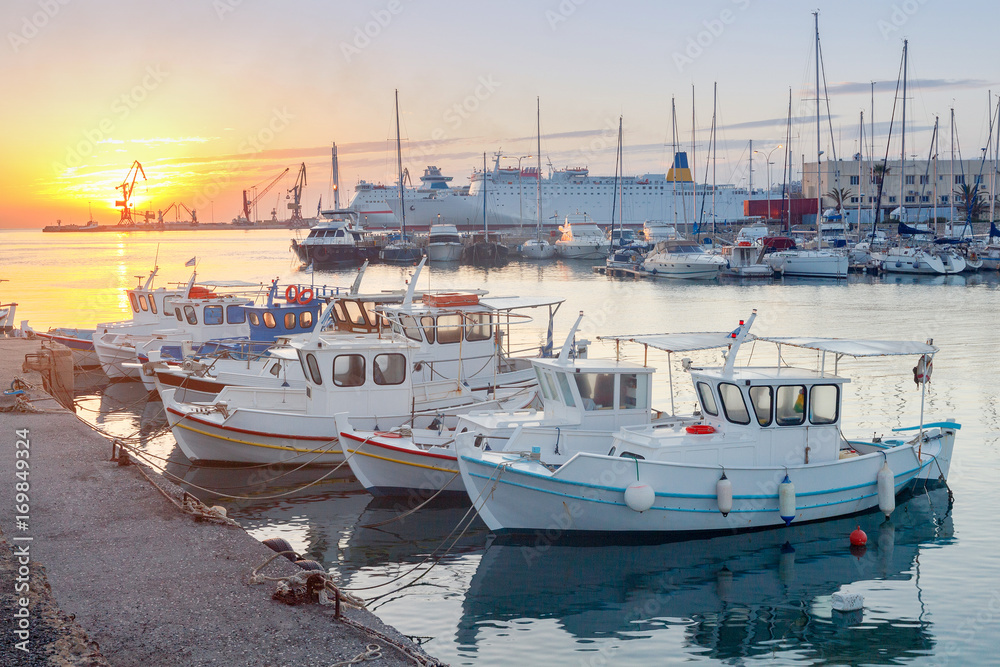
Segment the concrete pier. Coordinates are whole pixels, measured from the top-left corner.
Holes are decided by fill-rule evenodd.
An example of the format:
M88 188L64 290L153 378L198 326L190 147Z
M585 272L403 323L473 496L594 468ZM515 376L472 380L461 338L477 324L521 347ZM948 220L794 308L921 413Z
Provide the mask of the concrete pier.
M123 467L112 461L111 443L51 400L35 395L30 403L41 412L0 412L0 529L6 544L0 544L0 615L0 665L141 665L326 666L362 655L371 645L379 645L382 657L364 664L391 665L438 664L434 659L368 611L344 607L347 622L335 619L334 609L314 602L290 606L272 599L275 583L248 584L250 573L274 553L236 525L199 521L179 509L147 481L134 464ZM20 371L24 355L38 350L38 341L0 338L0 388L6 389L15 375L40 386L40 380ZM15 645L22 598L28 599L29 636L26 653ZM290 576L302 570L280 557L261 572L271 577ZM9 582L25 563L31 572L28 591L17 593ZM156 484L178 499L181 490L146 468ZM357 624L381 633L411 652L409 656L382 638L358 628ZM15 498L14 488L27 489L25 504ZM45 578L52 592L45 593Z

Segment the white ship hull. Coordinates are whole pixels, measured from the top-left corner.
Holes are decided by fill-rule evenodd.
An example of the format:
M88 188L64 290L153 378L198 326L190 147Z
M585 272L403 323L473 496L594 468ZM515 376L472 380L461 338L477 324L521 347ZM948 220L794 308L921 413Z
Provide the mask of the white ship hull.
M788 276L835 278L846 278L848 273L848 259L846 255L824 251L782 251L767 255L766 260L773 271Z

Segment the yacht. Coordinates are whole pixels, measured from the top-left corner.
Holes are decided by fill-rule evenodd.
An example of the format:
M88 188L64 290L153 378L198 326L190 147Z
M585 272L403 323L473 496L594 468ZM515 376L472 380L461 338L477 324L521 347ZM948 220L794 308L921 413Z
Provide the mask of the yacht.
M566 216L564 225L559 228L563 235L556 243L556 255L566 259L599 259L607 256L611 248L611 241L586 213L577 213Z
M430 227L428 238L427 257L430 262L456 262L460 260L462 252L464 246L460 237L456 226L452 224L435 224Z
M291 248L302 263L319 268L333 268L358 264L367 259L373 259L373 245L367 241L367 234L357 228L357 213L349 209L321 211L322 221L311 228L306 238L301 240L292 239Z
M646 257L642 265L643 269L648 275L656 277L687 279L715 279L727 266L726 259L720 256L707 253L695 242L686 240L660 241Z

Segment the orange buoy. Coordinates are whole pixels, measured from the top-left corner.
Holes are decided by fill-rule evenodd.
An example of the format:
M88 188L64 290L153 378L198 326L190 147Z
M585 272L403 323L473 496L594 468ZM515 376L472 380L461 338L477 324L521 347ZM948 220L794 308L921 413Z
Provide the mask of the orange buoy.
M300 291L296 299L296 303L300 305L307 305L312 302L314 294L312 288L306 287Z
M850 535L850 544L853 546L865 546L867 543L867 536L865 532L858 526Z
M715 428L708 424L694 424L686 427L686 432L692 434L710 434L715 432Z
M294 284L289 284L285 291L285 298L288 303L295 303L299 295L299 290L298 285Z

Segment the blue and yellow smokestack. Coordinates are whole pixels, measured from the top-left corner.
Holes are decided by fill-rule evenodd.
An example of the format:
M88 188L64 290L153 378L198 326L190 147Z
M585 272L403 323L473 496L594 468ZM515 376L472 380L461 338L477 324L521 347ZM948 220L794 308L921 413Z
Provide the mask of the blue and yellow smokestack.
M672 166L668 172L666 179L667 182L692 182L692 177L690 169L688 165L688 161L686 152L677 152Z

